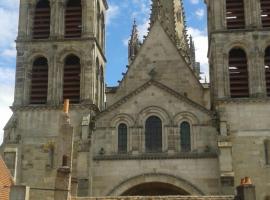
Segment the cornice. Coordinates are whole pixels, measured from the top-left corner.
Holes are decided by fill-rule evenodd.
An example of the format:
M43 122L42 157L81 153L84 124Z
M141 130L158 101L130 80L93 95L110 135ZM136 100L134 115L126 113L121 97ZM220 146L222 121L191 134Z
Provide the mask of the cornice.
M122 154L108 155L100 155L94 156L94 160L99 161L105 160L103 161L110 160L157 160L164 159L162 160L175 159L214 159L218 157L218 154L216 153L210 152L208 153L178 153L174 154L162 153L147 153L139 155Z
M63 109L63 105L28 105L24 106L12 106L10 107L13 112L20 111L37 111L41 110L44 111L57 110L61 110ZM93 110L97 112L99 112L99 110L97 106L93 104L71 104L70 107L71 110L81 110L88 109Z
M250 98L227 98L217 99L216 102L217 105L230 104L241 104L258 103L269 103L270 105L270 97L262 97L256 98L252 97Z
M135 90L112 105L102 112L97 116L98 118L104 115L104 114L116 109L123 104L133 97L145 90L149 87L149 86L154 85L163 90L164 90L180 100L184 101L185 102L207 114L213 116L214 114L213 112L209 110L197 103L184 96L161 83L154 80L150 80Z

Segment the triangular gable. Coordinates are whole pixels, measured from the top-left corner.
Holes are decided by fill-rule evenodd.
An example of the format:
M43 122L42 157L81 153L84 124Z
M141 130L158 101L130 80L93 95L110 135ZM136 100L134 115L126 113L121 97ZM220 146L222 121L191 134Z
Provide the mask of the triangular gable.
M173 96L182 101L188 104L193 107L194 107L203 112L211 116L213 115L213 112L212 112L199 104L191 100L187 97L175 91L161 83L153 80L151 80L146 83L142 85L142 86L131 92L129 94L118 101L99 114L97 117L98 118L109 112L110 112L118 108L123 104L125 104L128 100L142 92L148 88L153 85L168 93Z
M120 99L126 95L131 91L141 86L142 83L145 83L152 79L154 79L166 85L176 91L180 93L184 92L188 93L190 87L192 87L195 92L194 94L199 94L196 96L188 95L195 101L201 97L203 92L203 88L201 84L195 75L193 71L189 65L181 55L172 40L167 34L158 20L152 27L139 52L132 64L130 65L128 70L116 91L114 95L114 101L113 103ZM168 61L170 63L170 67L167 66ZM199 99L198 103L202 101ZM170 81L173 80L174 82Z

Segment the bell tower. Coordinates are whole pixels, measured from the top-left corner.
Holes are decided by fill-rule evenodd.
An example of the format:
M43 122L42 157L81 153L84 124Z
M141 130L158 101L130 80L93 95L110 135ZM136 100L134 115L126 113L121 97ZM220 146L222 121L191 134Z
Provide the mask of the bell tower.
M17 58L16 85L14 106L39 105L43 104L50 105L58 105L62 103L65 98L71 99L71 103L79 104L83 103L96 105L99 109L103 109L104 103L104 91L105 53L105 13L107 8L107 4L105 0L97 0L93 1L81 0L40 0L36 1L22 0L20 7L20 17L17 44L18 53Z
M71 176L79 180L79 191L82 192L85 187L88 192L89 184L82 185L82 181L88 178L88 171L77 172L78 165L77 160L82 159L82 155L88 155L90 147L90 139L94 116L100 111L104 109L105 86L104 79L106 59L105 54L105 14L108 7L106 0L20 0L20 8L18 34L17 41L17 52L15 97L12 107L13 115L4 129L4 142L1 148L1 152L13 174L16 184L25 184L33 188L38 188L42 190L31 192L31 199L37 199L43 195L42 189L54 189L56 171L63 165L58 158L62 148L70 148L63 143L69 138L60 134L67 134L66 131L61 131L65 123L71 123L70 135L74 135L75 146L73 156L74 160L70 160L75 171ZM69 99L70 109L68 120L62 110L64 99ZM53 195L53 191L45 194L45 196ZM31 174L38 174L38 179ZM88 164L86 156L83 160ZM59 140L60 136L65 139Z
M212 109L216 111L217 115L217 127L220 134L218 139L221 183L222 192L229 194L233 192L234 183L241 179L240 176L250 176L255 178L254 183L259 191L265 191L261 193L257 193L257 199L264 199L269 193L265 185L265 177L269 178L270 171L262 169L267 165L266 153L264 153L265 143L269 138L269 134L265 135L264 131L269 133L270 129L269 123L264 116L270 109L269 93L270 89L270 70L269 66L270 62L270 44L269 42L270 32L268 27L270 27L269 1L265 0L205 0L208 9L209 55L211 89ZM247 155L256 155L252 158ZM259 165L254 163L262 163Z

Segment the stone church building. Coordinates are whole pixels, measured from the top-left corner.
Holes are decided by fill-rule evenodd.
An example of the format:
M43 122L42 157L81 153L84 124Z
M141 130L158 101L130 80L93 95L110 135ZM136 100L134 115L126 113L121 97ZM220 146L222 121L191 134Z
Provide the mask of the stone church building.
M71 195L82 197L149 195L206 195L211 196L234 195L235 187L245 175L251 177L256 188L257 200L270 200L270 195L270 8L270 0L205 0L208 12L210 84L200 83L200 68L195 59L195 46L191 37L187 37L183 4L182 0L152 0L149 32L144 41L139 41L136 23L133 27L128 49L129 61L126 72L117 87L107 87L104 79L106 71L105 38L105 18L108 7L106 0L21 0L17 44L17 56L15 98L12 107L13 115L4 128L4 142L1 147L1 153L17 184L30 186L30 200L56 200L56 191L65 191L67 185L71 185ZM67 100L64 114L63 103L67 98L71 104L68 112Z

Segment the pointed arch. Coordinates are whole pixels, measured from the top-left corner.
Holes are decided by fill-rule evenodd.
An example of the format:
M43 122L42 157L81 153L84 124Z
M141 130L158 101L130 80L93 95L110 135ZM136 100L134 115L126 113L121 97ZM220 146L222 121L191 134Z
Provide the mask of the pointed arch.
M265 50L265 55L264 59L265 65L265 70L266 84L267 96L270 96L270 46L268 46Z
M32 33L33 39L45 39L49 38L50 34L50 27L51 15L50 2L47 0L39 0L37 4L36 5L34 16L33 29Z
M81 0L68 0L67 5L66 3L65 18L65 38L79 38L81 37L82 29L82 11Z
M241 29L245 28L245 16L244 5L244 1L242 0L226 0L226 13L227 29Z
M44 57L39 57L34 60L32 68L31 91L30 98L30 104L45 104L47 103L48 83L48 62L46 58Z
M229 66L230 86L230 93L232 98L238 98L249 97L249 78L248 67L247 58L246 54L244 50L240 48L234 48L230 50L229 55Z
M156 116L151 116L146 120L145 125L145 146L146 152L162 152L162 122L160 118Z
M63 86L63 99L69 99L71 103L75 103L75 104L80 102L80 77L81 71L80 58L74 55L75 54L69 54L65 59L64 65Z
M100 68L100 63L98 58L96 58L96 62L95 75L95 97L96 105L98 105L99 101L99 84Z

